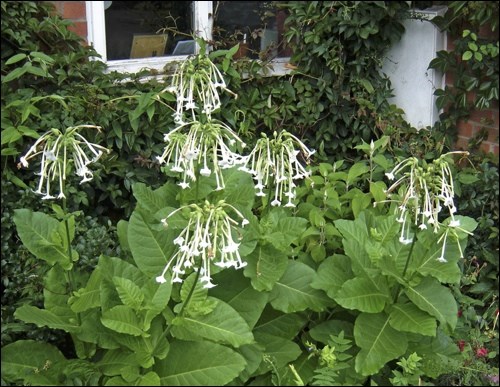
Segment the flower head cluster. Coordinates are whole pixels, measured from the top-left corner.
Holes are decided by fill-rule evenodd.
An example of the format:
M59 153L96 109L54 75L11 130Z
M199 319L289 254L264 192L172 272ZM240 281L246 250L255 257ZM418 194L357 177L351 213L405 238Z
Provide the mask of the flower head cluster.
M311 175L302 165L297 157L302 154L307 161L314 152L305 146L298 138L286 131L282 131L279 135L275 132L272 140L263 134L248 157L245 166L240 167L241 170L251 173L256 181L255 187L257 191L256 195L261 196L265 196L263 189L274 184L274 198L270 204L277 207L283 203L283 195L288 199L284 207L295 207L293 200L296 195L295 189L296 185L294 181Z
M443 210L447 211L450 218L445 231L440 240L443 242L442 253L438 260L446 263L444 256L446 240L451 229L457 228L461 224L454 216L457 210L454 201L455 192L452 172L450 166L452 154L466 154L466 152L450 152L440 156L439 158L428 164L424 161L422 166L416 157L410 157L397 164L390 172L386 173L387 179L396 181L386 190L389 195L398 188L402 189L402 198L399 205L396 209L397 221L402 223L400 241L405 244L413 242L410 236L410 227L412 223L422 230L432 228L436 234L443 225L439 218ZM398 175L402 176L396 179Z
M228 91L226 83L220 71L207 55L201 54L188 59L180 64L172 79L172 84L164 90L175 93L177 102L177 108L174 114L174 119L176 123L180 124L184 123L184 115L186 111L190 112L194 120L195 118L195 109L210 117L212 112L220 108L221 104L218 89L222 89Z
M89 181L93 178L93 172L87 167L92 163L96 161L102 156L103 152L109 152L107 148L88 142L78 131L84 128L94 128L99 130L100 127L89 125L81 125L67 128L64 133L55 128L43 134L20 159L20 164L25 167L29 166L29 161L37 156L41 155L40 173L36 173L40 176L38 187L35 193L43 195L42 199L53 199L57 197L51 194L51 183L58 180L59 190L58 198L65 198L64 189L64 184L70 169L70 161L73 161L76 175L81 178L80 184Z
M179 185L183 188L189 188L189 181L195 181L197 168L202 176L209 176L215 174L217 186L216 190L224 189L224 183L221 170L245 163L245 157L233 152L228 145L238 145L242 148L246 145L229 127L222 122L215 120L211 120L205 123L197 121L182 124L168 134L164 138L167 144L162 155L157 157L159 163L174 164L170 167L170 171L183 173L183 180Z
M201 274L200 281L204 283L204 288L210 288L214 286L211 277L211 264L224 268L233 267L237 269L244 268L248 264L242 261L239 251L239 245L236 226L243 227L249 222L238 210L222 200L215 205L206 201L202 207L195 204L179 208L171 213L161 222L168 227L168 219L177 212L187 207L190 209L187 226L183 229L174 241L178 249L168 262L160 276L156 278L157 283L166 283L165 276L168 270L172 268L172 282L183 282L182 276L191 268L199 269ZM239 221L232 218L228 213L234 213Z

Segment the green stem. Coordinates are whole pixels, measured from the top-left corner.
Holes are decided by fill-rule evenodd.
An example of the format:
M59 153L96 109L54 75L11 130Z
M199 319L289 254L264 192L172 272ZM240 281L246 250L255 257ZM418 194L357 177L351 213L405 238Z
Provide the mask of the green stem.
M410 262L417 237L416 232L413 238L407 258L404 269L403 268L402 278L405 279L405 276ZM395 296L394 303L396 303L400 294L401 283L396 288L396 292Z
M196 274L192 288L191 288L185 301L182 305L181 309L178 314L177 317L182 317L185 310L189 303L191 299L197 284L201 271L202 266L202 262L200 262L200 264L196 273ZM160 339L165 338L170 331L173 325L174 324L170 324L160 336L158 342L159 344Z
M72 251L70 233L69 228L69 224L67 216L67 201L65 197L63 199L63 206L64 220L68 250L68 256L70 260L71 262L72 260ZM68 275L68 282L71 294L74 290L75 286L74 281L72 270L68 270L70 271L67 271Z

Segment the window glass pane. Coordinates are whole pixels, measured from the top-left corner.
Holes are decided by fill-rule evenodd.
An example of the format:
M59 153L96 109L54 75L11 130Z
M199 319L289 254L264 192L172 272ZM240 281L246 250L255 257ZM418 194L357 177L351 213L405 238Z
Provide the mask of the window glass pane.
M186 55L194 52L194 43L191 38L192 30L192 10L190 1L105 1L106 44L108 60L119 60L133 58L142 58L158 56L181 55Z
M240 44L240 49L236 56L247 56L251 58L271 59L277 57L290 56L290 51L285 45L283 37L284 23L286 15L285 10L279 10L274 6L272 1L216 1L214 4L214 26L213 37L216 42L224 48L229 48L238 43Z

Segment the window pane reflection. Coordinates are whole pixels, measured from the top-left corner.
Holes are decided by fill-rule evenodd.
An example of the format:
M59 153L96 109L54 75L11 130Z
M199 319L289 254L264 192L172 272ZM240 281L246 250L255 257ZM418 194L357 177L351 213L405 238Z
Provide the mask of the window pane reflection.
M192 13L190 1L105 1L105 8L106 38L107 54L108 60L120 60L132 58L141 58L159 56L186 55L194 52L194 43L190 38L192 30Z
M283 35L284 23L286 15L285 11L276 9L272 1L216 1L214 4L214 27L213 36L216 43L223 46L219 48L229 48L238 43L240 44L240 49L236 57L246 56L252 58L271 59L277 57L290 56L290 50L284 45Z

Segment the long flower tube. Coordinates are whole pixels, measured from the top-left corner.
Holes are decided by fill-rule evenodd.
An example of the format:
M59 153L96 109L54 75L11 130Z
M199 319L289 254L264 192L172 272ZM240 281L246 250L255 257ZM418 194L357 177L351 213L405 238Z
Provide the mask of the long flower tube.
M303 155L306 161L316 152L310 149L301 141L297 137L286 131L283 131L278 134L275 132L272 139L263 133L251 153L247 156L246 163L239 169L251 173L256 181L255 187L257 196L264 196L267 194L262 190L274 183L274 189L273 198L271 202L271 206L279 206L286 201L284 207L295 207L293 200L296 195L295 189L296 185L294 180L298 180L309 176L310 174L300 162L298 158L299 154Z
M447 239L456 233L455 229L465 230L459 228L460 222L455 219L456 208L454 202L454 192L453 175L450 166L452 162L451 155L455 154L468 155L468 152L455 151L444 154L431 163L423 162L420 166L420 161L414 157L407 158L396 165L386 176L391 180L396 180L386 191L389 197L398 191L399 204L396 208L397 221L402 223L400 241L405 244L412 242L410 234L410 217L419 229L424 230L430 227L436 233L440 232L441 226L446 228L437 243L443 243L441 253L437 261L446 263L445 252ZM443 209L447 210L450 221L445 224L439 220ZM461 256L464 254L457 239Z
M211 270L212 264L225 269L231 267L238 269L245 267L247 263L242 260L239 251L240 243L235 235L239 235L238 228L243 228L249 221L233 206L222 200L215 204L205 201L204 205L193 204L179 208L170 213L162 222L167 228L170 217L186 208L190 210L188 217L188 223L174 240L174 244L178 246L177 250L168 261L160 275L156 277L156 282L163 283L167 281L165 277L169 269L173 273L171 282L183 282L183 276L187 269L200 270L201 275L200 280L205 288L216 286L212 281Z
M37 188L34 192L43 196L43 200L59 198L60 199L65 198L64 188L70 166L72 163L76 175L81 177L80 184L92 180L93 174L89 166L100 158L104 152L108 153L111 151L98 144L91 143L77 131L86 128L90 128L100 130L100 127L92 125L81 125L67 128L63 132L54 128L43 134L29 149L20 159L20 166L29 167L29 161L41 155L40 171L36 174L41 176ZM57 196L52 195L53 191L51 189L56 181L58 181L59 192Z
M238 147L243 149L245 144L232 129L222 122L217 120L210 120L204 123L197 121L182 124L165 136L166 146L162 155L157 157L158 163L170 165L170 171L182 173L182 181L178 184L183 188L188 188L190 181L196 181L197 172L204 176L209 176L214 173L217 185L216 190L222 190L225 185L221 170L246 163L246 157L234 152L231 148Z
M170 85L161 92L167 91L172 93L176 96L177 106L176 110L174 114L174 119L177 124L181 124L185 123L186 115L190 115L192 120L196 119L195 111L203 113L210 119L213 112L221 107L221 102L219 94L219 89L226 91L234 96L238 96L228 89L225 81L220 71L207 55L202 54L189 58L181 63L174 74Z

